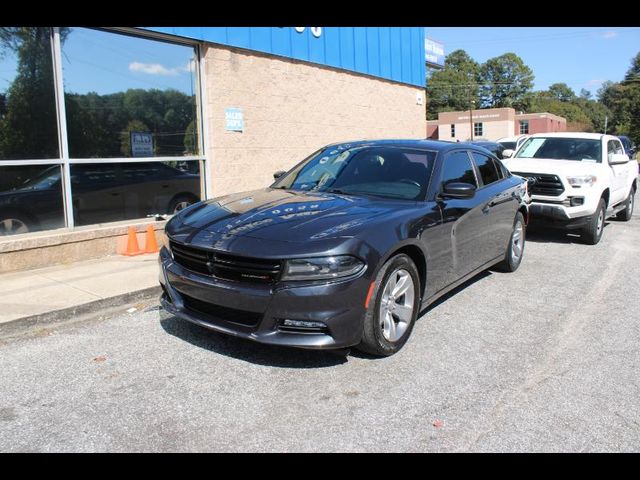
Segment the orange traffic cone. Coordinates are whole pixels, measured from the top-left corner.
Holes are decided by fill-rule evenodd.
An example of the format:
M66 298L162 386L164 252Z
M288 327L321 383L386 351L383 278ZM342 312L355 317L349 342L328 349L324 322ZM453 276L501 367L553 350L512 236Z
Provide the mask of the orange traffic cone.
M144 253L155 253L159 251L159 248L156 240L155 231L154 227L152 225L148 225L146 232L146 236Z
M128 230L128 234L127 245L126 250L121 254L128 256L132 256L139 255L144 253L140 248L138 244L136 231L135 227L131 226Z

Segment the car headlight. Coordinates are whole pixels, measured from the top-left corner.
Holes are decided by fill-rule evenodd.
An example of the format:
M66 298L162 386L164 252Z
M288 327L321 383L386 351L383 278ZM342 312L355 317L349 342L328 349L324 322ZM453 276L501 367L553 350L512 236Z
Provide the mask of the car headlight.
M361 260L351 256L344 255L342 256L335 256L312 258L290 259L285 262L284 271L281 280L314 280L333 279L353 275L361 271L365 265Z
M591 175L583 175L579 176L567 176L567 180L572 187L592 186L596 181L598 177Z

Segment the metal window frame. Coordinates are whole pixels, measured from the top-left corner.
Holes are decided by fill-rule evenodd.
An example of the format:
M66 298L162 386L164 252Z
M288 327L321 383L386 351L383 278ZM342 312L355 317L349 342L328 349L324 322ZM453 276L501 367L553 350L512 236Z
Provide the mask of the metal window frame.
M197 62L195 70L196 124L198 131L198 155L180 156L92 158L71 158L69 151L64 85L62 50L60 39L60 27L48 27L50 31L50 42L52 54L52 61L58 140L58 157L47 159L0 160L0 166L60 165L62 172L62 190L64 210L65 227L72 230L75 226L72 204L71 177L71 165L78 164L141 163L179 161L196 161L200 163L201 199L210 199L211 191L210 164L208 152L209 142L204 132L208 132L207 124L205 76L204 60L202 42L188 40L129 27L86 27L114 34L126 35L192 47L194 51L194 61Z

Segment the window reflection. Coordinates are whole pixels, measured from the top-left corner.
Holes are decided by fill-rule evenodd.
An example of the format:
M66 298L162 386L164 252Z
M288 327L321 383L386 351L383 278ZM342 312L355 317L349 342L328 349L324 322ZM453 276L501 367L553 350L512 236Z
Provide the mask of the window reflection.
M19 234L48 229L65 227L61 178L61 167L57 165L41 165L39 166L12 166L0 167L0 236Z
M65 100L70 157L74 158L176 156L194 155L198 153L195 87L195 50L189 47L85 28L72 28L62 45Z
M86 225L139 218L157 214L172 214L200 200L200 184L199 161L184 162L107 163L99 164L75 164L71 166L71 180L74 215L76 225Z
M0 27L0 160L38 159L58 157L58 140L51 46L51 33L49 28L25 27Z

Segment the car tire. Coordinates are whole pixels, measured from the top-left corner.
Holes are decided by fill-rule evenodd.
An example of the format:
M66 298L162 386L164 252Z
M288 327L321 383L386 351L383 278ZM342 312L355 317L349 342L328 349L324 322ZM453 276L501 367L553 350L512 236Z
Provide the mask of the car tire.
M418 270L410 257L404 254L399 254L388 260L379 271L375 279L373 290L364 318L361 342L356 348L366 353L377 356L389 356L394 354L402 348L408 339L411 333L419 312L421 299L421 290Z
M604 199L601 198L594 214L589 219L587 224L582 231L582 238L583 242L589 245L596 245L600 240L602 236L604 228L606 207Z
M191 195L183 194L184 195L179 195L173 198L168 207L168 214L173 215L193 204L199 201L195 196Z
M31 219L22 214L17 212L8 211L0 213L0 236L20 234L28 233L34 230L34 226Z
M616 219L622 221L629 221L632 217L634 206L634 197L635 191L633 187L632 187L628 196L625 202L625 209L617 213Z
M504 259L496 265L496 270L507 272L513 272L517 270L521 262L523 257L526 239L526 226L523 214L521 212L517 212L514 221L512 234L511 234Z

